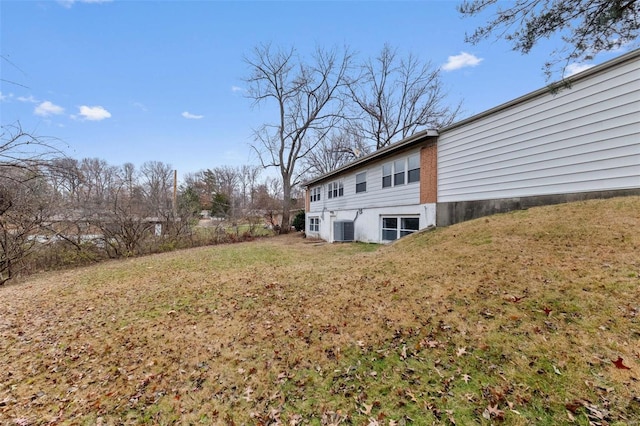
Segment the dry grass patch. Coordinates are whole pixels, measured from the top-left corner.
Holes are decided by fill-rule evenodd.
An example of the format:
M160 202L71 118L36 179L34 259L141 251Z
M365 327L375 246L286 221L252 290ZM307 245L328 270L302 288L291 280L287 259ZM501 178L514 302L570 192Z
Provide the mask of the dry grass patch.
M69 272L44 275L25 283L0 288L0 421L30 424L175 424L369 424L434 423L479 424L503 421L512 424L637 424L640 417L640 323L640 198L632 197L539 208L477 220L413 236L386 247L363 244L318 244L291 236L228 246L197 249L105 264Z

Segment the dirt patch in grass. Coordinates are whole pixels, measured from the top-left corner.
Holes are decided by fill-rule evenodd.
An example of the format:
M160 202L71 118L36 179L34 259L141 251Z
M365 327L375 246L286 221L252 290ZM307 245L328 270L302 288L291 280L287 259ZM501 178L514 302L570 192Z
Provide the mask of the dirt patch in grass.
M0 422L22 424L342 424L488 424L502 421L512 424L637 424L640 417L640 197L632 197L545 207L485 218L406 238L388 247L366 244L311 244L297 236L163 254L37 277L27 282L0 288Z

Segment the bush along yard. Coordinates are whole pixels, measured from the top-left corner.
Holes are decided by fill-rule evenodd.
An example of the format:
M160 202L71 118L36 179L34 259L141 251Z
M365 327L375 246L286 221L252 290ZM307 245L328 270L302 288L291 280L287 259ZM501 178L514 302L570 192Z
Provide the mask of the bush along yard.
M224 425L491 425L640 425L640 197L628 197L544 207L489 217L410 236L388 246L364 244L327 244L290 235L226 246L204 247L100 264L76 270L42 274L0 288L0 424L21 425L219 424Z

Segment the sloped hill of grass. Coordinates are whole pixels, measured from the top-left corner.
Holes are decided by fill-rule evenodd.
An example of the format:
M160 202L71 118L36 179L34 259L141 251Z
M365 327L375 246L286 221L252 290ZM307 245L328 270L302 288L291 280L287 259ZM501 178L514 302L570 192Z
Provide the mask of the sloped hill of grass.
M0 424L34 424L321 424L325 425L476 424L640 424L640 197L627 197L538 208L490 217L408 237L390 246L359 244L328 245L291 236L222 247L203 248L105 264L79 270L46 275L0 289Z

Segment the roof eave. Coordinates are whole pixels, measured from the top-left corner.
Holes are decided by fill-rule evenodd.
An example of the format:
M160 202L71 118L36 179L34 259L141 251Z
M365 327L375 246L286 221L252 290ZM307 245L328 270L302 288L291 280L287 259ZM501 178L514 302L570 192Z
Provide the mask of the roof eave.
M307 187L322 181L327 180L335 176L356 168L368 163L381 159L397 151L408 148L429 138L436 138L439 134L437 130L429 129L414 134L406 138L353 161L328 173L322 175L307 181L302 184L303 187Z

